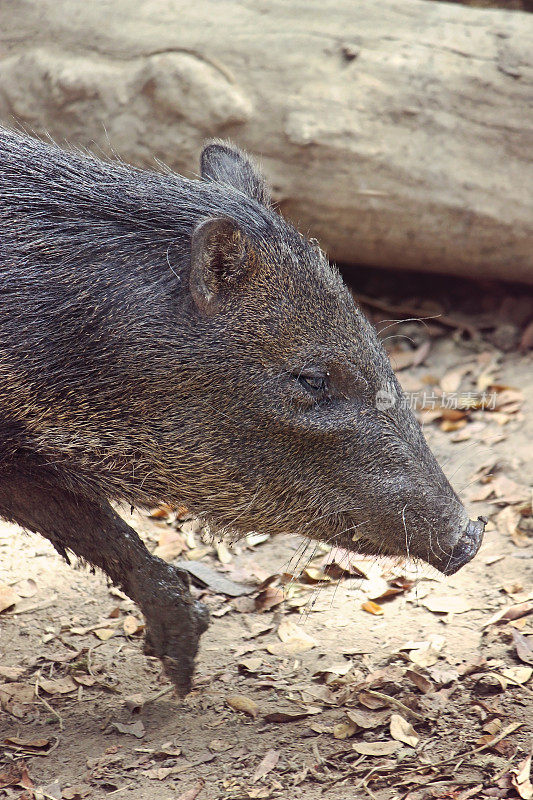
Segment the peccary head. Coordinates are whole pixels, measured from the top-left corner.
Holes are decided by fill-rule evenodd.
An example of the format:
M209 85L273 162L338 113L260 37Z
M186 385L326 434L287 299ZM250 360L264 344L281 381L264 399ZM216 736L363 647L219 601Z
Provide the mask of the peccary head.
M0 271L4 314L0 316L0 404L16 435L15 446L45 461L69 490L135 502L181 501L222 528L242 534L254 530L298 533L367 554L412 555L450 574L474 556L482 540L483 522L471 521L427 446L418 423L402 398L402 392L376 333L323 253L274 211L262 177L244 153L222 143L210 144L202 154L202 181L149 173L70 154L9 132L0 132Z
M232 188L264 208L264 213L238 220L225 216L210 216L198 222L192 235L189 283L195 362L188 370L187 391L192 416L184 440L193 435L200 459L187 492L192 506L206 512L219 524L238 531L296 532L367 554L407 554L426 561L446 573L453 573L474 556L481 542L483 523L471 521L428 447L416 418L402 399L402 391L375 331L356 304L337 270L329 264L318 245L305 239L269 208L269 193L261 176L243 153L217 142L203 150L202 173L204 180Z

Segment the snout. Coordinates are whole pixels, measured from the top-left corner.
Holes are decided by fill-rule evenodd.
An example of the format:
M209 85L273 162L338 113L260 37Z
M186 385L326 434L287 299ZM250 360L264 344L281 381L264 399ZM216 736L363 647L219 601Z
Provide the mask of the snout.
M474 557L478 551L481 545L486 524L488 518L480 516L476 521L470 520L465 529L450 552L448 556L440 565L435 565L446 575L451 575L455 573L460 569Z

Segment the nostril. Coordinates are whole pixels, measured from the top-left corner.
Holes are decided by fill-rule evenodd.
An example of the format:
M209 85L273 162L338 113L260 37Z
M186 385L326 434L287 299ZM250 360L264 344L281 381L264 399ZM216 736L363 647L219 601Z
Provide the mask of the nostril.
M476 538L482 534L488 521L486 517L481 516L476 520L469 520L466 529L465 534L473 538Z

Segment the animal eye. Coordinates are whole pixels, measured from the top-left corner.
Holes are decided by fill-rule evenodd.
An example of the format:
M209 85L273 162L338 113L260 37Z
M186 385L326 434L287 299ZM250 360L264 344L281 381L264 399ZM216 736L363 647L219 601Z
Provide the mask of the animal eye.
M301 386L314 395L321 395L325 393L327 389L327 380L326 376L312 373L301 373L294 376Z

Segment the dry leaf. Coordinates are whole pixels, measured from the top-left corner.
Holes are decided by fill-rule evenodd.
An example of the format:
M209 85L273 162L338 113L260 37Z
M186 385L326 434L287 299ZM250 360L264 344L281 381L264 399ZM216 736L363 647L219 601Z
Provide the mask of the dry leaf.
M282 644L271 644L267 646L267 650L271 653L277 655L296 654L310 649L316 646L317 642L300 626L289 620L284 619L279 626L277 632Z
M512 667L501 670L501 674L507 679L517 684L522 685L528 682L533 673L533 667L525 666L515 666L517 667Z
M362 729L372 729L387 724L390 718L390 710L387 708L386 710L379 712L372 712L361 710L351 710L347 711L347 716L350 721L358 727Z
M415 748L419 741L419 738L412 725L399 714L394 713L391 717L390 724L390 732L393 739Z
M493 488L491 483L484 483L480 487L476 487L468 493L468 499L472 502L482 502L484 501L493 494Z
M0 584L0 612L1 612L11 607L16 603L19 598L18 594L13 590L13 588L5 584Z
M519 348L521 352L526 353L528 349L533 349L533 319L525 328L522 334L520 343Z
M463 364L450 370L446 373L440 381L440 386L443 391L447 393L455 393L459 388L463 377L470 372L472 372L472 364Z
M217 753L221 753L230 750L235 746L235 742L227 741L219 738L215 738L209 742L208 746L210 750Z
M339 740L343 740L352 736L357 731L357 727L354 723L348 722L341 722L334 725L332 731L334 738Z
M518 594L524 590L524 587L522 583L515 581L515 582L501 585L502 590L507 594L511 595Z
M527 503L531 498L531 488L515 481L502 474L494 478L490 483L495 497L491 502L504 504Z
M353 744L352 746L355 751L362 755L374 756L378 757L391 755L397 751L401 746L399 742L395 741L379 741L377 742L358 742Z
M515 645L518 658L525 663L529 664L533 664L533 647L531 637L527 637L516 630L512 631L513 640Z
M215 546L218 560L223 564L229 564L233 560L233 556L227 546L224 542L217 542Z
M197 782L195 786L186 791L176 798L176 800L196 800L200 792L205 785L205 782L201 777Z
M486 565L490 566L504 559L505 558L505 554L496 554L491 556L490 556L485 559L484 562Z
M317 706L307 706L306 708L295 711L281 710L267 713L264 716L265 721L277 723L292 722L300 720L312 715L321 714L324 708Z
M389 599L399 594L409 591L414 586L414 581L408 579L404 577L398 577L386 582L388 584L384 590L379 594L375 594L373 593L369 595L369 599L376 601Z
M172 528L168 528L161 532L159 537L158 544L154 551L154 555L168 562L169 562L180 556L187 548L185 537L179 532Z
M453 667L436 665L428 667L428 670L434 682L440 686L445 686L455 681L459 678L459 671Z
M492 616L483 626L484 628L501 621L515 620L527 615L533 611L533 602L524 602L501 609Z
M36 739L32 739L17 737L8 737L4 739L4 744L10 745L14 745L15 747L27 749L40 750L47 748L50 744L50 739L42 738Z
M364 582L361 587L367 599L375 601L379 598L383 596L389 587L387 580L380 576L375 576Z
M226 702L233 710L242 712L255 719L259 713L259 707L253 700L243 695L238 694L229 696L226 698Z
M321 564L324 571L334 579L338 579L345 576L358 576L363 577L369 580L375 577L380 577L382 568L376 560L362 558L360 554L343 550L336 548L332 548L326 555Z
M30 778L26 767L23 761L20 760L15 763L10 763L1 769L0 774L0 788L5 788L9 787L22 786L33 790L33 784ZM19 800L30 800L30 794L24 793L19 798ZM32 799L34 794L32 790Z
M263 660L259 657L251 657L253 658L244 659L238 662L238 668L250 673L254 673L258 671L263 664Z
M491 735L491 736L495 736L501 729L502 723L500 719L497 718L483 725L483 731Z
M516 620L512 621L511 620L508 624L512 627L519 631L520 631L524 630L528 623L528 621L526 617L522 617Z
M529 544L529 538L526 534L519 530L518 526L521 519L521 514L519 509L514 506L509 505L501 510L496 516L494 520L498 529L510 536L514 544L519 547L527 547Z
M189 550L186 554L186 558L190 561L200 561L205 556L211 552L211 547L207 545L204 546L194 547Z
M127 723L122 723L114 722L110 723L111 727L115 728L118 732L124 734L131 735L139 739L145 737L145 730L143 722L140 720L136 720L135 722Z
M115 629L109 628L99 628L94 630L94 634L102 641L106 641L110 639L115 633Z
M511 770L511 781L513 786L519 795L523 800L533 800L533 786L531 782L531 772L532 752L530 755L517 765L515 769Z
M440 425L440 429L444 432L452 432L459 431L467 425L467 419L463 418L454 420L448 419L443 419Z
M421 365L427 357L431 348L431 339L426 339L417 349L402 349L396 348L388 352L388 354L395 372L400 371L407 368Z
M408 677L423 694L427 694L432 692L435 688L432 682L428 678L414 670L407 669L405 673L406 677Z
M265 612L278 605L284 602L285 598L285 592L282 586L268 586L259 593L255 600L255 606L258 612Z
M465 598L458 595L430 595L420 601L420 603L434 613L455 613L459 614L471 611L473 607L471 602Z
M86 784L76 784L76 785L69 787L64 788L62 796L63 800L81 800L91 794L92 794L92 790L90 785Z
M173 510L172 506L166 504L162 504L159 506L154 508L150 510L149 517L152 519L166 519L169 517Z
M345 661L329 665L314 673L313 677L321 677L326 685L330 685L336 683L343 683L340 679L347 675L353 668L353 661Z
M16 593L21 597L26 598L31 597L35 595L37 590L37 586L36 581L30 578L28 579L24 579L16 583Z
M34 687L28 684L20 682L0 684L0 705L7 710L10 705L14 702L22 705L33 703L35 698L35 691Z
M277 764L279 760L280 754L279 752L273 749L269 749L256 769L252 778L252 782L256 782L268 774Z
M302 696L302 698L305 702L314 701L329 705L337 705L337 698L327 686L321 685L316 686L314 685L294 687L294 688L298 688Z
M90 632L94 632L97 630L103 629L103 622L96 623L98 624L83 627L75 626L70 627L70 633L76 635L84 635ZM114 628L109 628L110 630L114 630Z
M96 683L96 678L90 675L80 674L81 673L76 673L71 676L76 683L77 684L82 685L88 687L94 686Z
M123 621L123 628L126 635L131 636L139 633L143 631L145 626L143 622L142 622L133 615L127 615Z
M414 643L421 645L409 651L409 659L414 663L421 667L430 667L437 663L441 651L444 645L445 639L441 636L434 636L428 642ZM407 646L401 649L409 649Z
M473 426L469 427L466 427L456 432L450 437L450 441L457 443L467 441L471 439L473 435L473 429L472 431Z
M47 694L67 694L77 689L76 684L71 677L68 676L63 678L52 679L38 678L38 686L44 690Z
M140 693L136 693L124 697L124 705L131 713L140 712L143 708L145 704L145 700L144 696Z
M332 578L322 569L314 567L306 567L302 573L302 577L308 582L312 583L327 582L331 582Z
M372 695L365 691L361 691L358 695L358 701L364 706L372 710L381 709L389 706L386 702Z
M503 411L507 414L513 414L520 410L524 401L523 393L519 390L507 387L491 384L489 387L489 391L497 391L498 393L494 407L496 411Z
M364 611L373 615L379 616L384 614L383 608L378 604L370 600L363 603L361 607Z
M23 668L9 667L0 665L0 680L4 680L7 682L17 681L21 678L25 671Z

